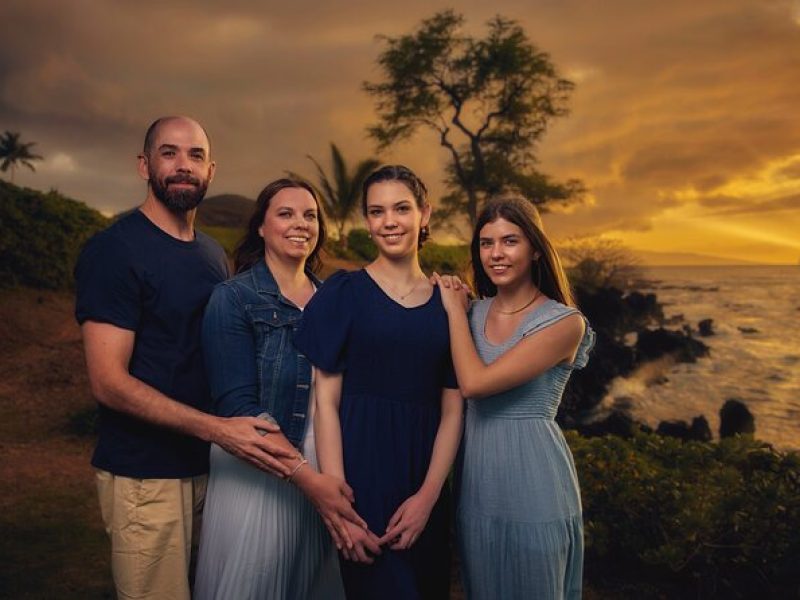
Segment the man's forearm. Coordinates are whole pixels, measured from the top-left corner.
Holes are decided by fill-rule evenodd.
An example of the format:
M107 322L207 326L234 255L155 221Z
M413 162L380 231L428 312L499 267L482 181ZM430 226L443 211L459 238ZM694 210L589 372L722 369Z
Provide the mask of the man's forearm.
M96 399L109 408L132 416L152 424L167 428L208 441L213 441L218 419L214 416L174 400L147 384L127 373L95 378L89 374L92 381L92 390Z

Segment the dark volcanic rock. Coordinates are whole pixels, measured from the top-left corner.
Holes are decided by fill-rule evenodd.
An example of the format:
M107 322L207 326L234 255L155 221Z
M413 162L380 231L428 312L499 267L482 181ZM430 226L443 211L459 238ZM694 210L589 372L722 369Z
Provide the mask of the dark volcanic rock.
M709 424L706 418L701 415L693 419L690 430L693 439L699 441L709 441L712 439L712 435Z
M752 334L759 333L759 331L757 328L740 326L739 325L738 329L741 333L746 334Z
M691 426L682 420L661 421L656 430L657 434L681 439L687 441L691 440L696 441L710 441L712 437L710 428L707 420L702 416L697 416L692 421Z
M724 404L720 410L720 438L731 437L737 434L755 434L755 421L754 417L748 408L741 400L735 399L729 399Z
M604 419L585 424L578 425L577 429L580 434L589 437L595 437L607 435L616 435L625 438L629 438L633 436L635 432L643 427L637 422L627 413L614 410Z
M587 367L581 370L573 371L564 394L559 410L559 423L564 427L563 414L581 412L592 409L600 403L605 395L609 384L616 376L625 375L631 372L635 365L635 353L633 349L613 339L601 330L596 330L596 342Z
M703 337L714 335L713 324L713 319L707 318L699 321L698 326L699 335Z
M709 350L708 346L684 333L659 328L655 330L639 332L636 345L636 349L640 357L646 360L652 360L668 354L673 355L678 362L695 362L697 358L708 355Z

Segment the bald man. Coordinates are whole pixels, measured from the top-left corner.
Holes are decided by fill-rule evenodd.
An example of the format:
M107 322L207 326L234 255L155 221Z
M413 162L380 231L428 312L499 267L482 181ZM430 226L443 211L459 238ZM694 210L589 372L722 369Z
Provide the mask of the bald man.
M199 123L186 117L162 117L149 126L138 162L138 173L147 183L147 195L141 206L89 240L80 255L76 269L76 317L81 327L91 388L99 406L98 442L92 459L96 474L102 517L111 539L113 576L119 599L188 599L190 595L189 566L197 536L207 477L209 441L273 474L285 475L287 469L278 459L289 455L261 433L278 428L254 417L222 418L210 415L211 403L200 344L202 313L213 287L229 275L225 253L213 239L194 228L195 213L215 173L207 134Z

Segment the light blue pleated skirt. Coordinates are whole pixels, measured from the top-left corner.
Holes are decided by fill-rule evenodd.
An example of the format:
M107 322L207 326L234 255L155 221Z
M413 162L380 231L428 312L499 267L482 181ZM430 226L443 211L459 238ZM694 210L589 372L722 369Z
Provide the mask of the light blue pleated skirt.
M332 600L344 598L335 547L315 508L295 486L263 472L232 456L216 445L212 445L209 483L201 533L197 572L193 597L197 600L265 600L269 599ZM316 469L313 429L310 425L302 447L304 455Z
M457 531L466 595L469 600L530 600L559 600L580 598L582 593L583 547L583 528L577 478L571 454L558 426L551 420L539 418L500 418L468 409L465 429L463 468L457 518Z

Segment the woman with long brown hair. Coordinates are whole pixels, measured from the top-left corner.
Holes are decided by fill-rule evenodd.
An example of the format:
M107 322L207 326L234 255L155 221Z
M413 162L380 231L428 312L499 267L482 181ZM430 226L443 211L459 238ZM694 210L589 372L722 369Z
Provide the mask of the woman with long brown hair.
M460 389L467 401L463 464L457 519L457 526L467 598L473 599L547 599L579 598L582 590L583 531L579 487L571 453L554 418L570 373L586 364L595 335L576 308L558 256L544 232L538 213L530 202L518 196L502 196L488 202L478 217L471 245L474 278L480 299L473 303L469 312L466 291L457 278L436 276L448 316L452 355Z
M306 182L283 178L268 184L259 196L244 239L235 252L235 276L216 287L207 306L203 326L203 348L216 413L222 416L251 415L279 425L281 431L266 433L289 454L281 459L285 472L260 470L213 445L211 450L209 485L205 508L194 597L199 600L214 599L258 600L268 598L329 600L343 597L336 554L328 531L341 548L352 544L342 519L365 525L351 507L352 492L343 479L317 471L313 422L313 371L311 363L292 346L292 336L303 310L321 283L312 271L325 238L324 222L314 190Z

